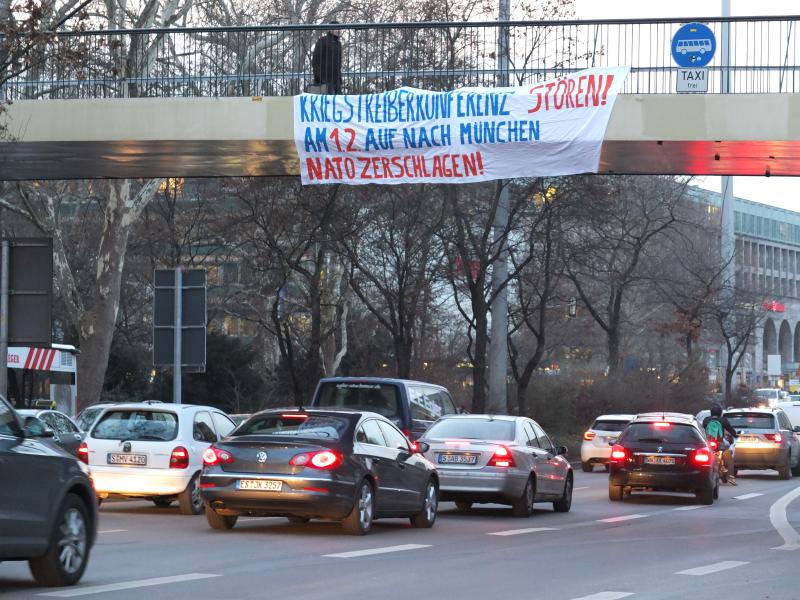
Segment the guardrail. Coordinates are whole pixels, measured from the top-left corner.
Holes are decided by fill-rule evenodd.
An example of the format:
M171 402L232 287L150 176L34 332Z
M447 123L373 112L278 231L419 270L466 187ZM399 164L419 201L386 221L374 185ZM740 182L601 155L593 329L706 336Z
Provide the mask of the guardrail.
M30 98L67 98L295 95L311 82L310 56L317 38L329 28L342 28L344 93L362 93L408 86L439 90L468 86L496 86L507 75L511 84L525 85L586 67L627 65L632 68L623 92L643 94L675 93L677 73L670 52L670 40L681 25L697 19L712 28L719 47L709 67L709 93L721 93L725 74L729 77L729 93L800 93L800 16L774 17L527 22L349 24L345 25L294 25L251 27L58 32L37 50L38 56L24 73L7 75L1 88L7 100ZM510 63L507 72L499 70L498 39L507 31ZM729 39L729 66L722 66L722 43Z

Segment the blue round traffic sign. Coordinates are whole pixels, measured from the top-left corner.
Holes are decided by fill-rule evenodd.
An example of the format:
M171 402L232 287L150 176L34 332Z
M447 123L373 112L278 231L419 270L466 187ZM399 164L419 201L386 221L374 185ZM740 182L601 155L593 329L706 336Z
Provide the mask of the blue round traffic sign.
M673 59L680 67L689 68L693 67L697 68L704 67L711 62L716 50L716 39L710 28L700 23L690 23L681 27L672 38L671 51Z

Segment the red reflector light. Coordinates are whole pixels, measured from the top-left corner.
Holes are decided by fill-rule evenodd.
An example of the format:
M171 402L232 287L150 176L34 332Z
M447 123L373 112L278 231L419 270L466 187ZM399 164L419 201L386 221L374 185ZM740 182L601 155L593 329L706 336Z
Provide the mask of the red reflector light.
M300 413L289 413L285 414L281 414L281 418L286 419L298 419L303 420L307 419L309 415L308 414Z
M199 486L199 488L203 489L208 488L212 488L217 487L217 484L215 483L200 483Z
M587 441L592 441L596 436L596 432L592 431L586 431L584 434L583 439Z
M486 466L501 467L507 468L516 466L513 456L507 448L503 446L498 446L495 450L492 456Z
M304 453L296 455L290 460L290 465L308 467L319 469L331 469L337 467L341 462L341 458L339 454L329 450L310 453Z
M671 427L671 423L667 422L655 422L654 421L653 426L657 428L667 428Z
M210 446L203 452L202 457L204 466L213 466L219 464L230 464L234 462L234 458L228 451L220 449L214 446Z
M88 457L89 453L88 445L83 441L78 448L76 453L79 460L84 463L88 465L89 461Z
M178 447L174 448L170 457L170 468L183 469L188 468L189 464L189 455L187 449L179 445Z
M315 487L304 487L303 490L306 491L322 493L327 493L329 490L327 488Z
M611 454L610 456L611 460L618 461L624 460L627 456L627 452L624 447L615 444L612 448Z
M695 452L694 457L695 462L701 465L707 465L711 463L711 455L704 449L700 449Z

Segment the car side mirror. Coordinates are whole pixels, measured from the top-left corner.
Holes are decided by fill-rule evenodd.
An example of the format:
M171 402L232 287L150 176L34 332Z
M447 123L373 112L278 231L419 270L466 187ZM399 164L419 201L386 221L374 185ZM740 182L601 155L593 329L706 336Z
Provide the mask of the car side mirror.
M411 449L413 453L424 454L430 450L430 446L428 443L421 441L411 442Z
M556 447L555 447L554 451L557 456L562 456L566 457L568 453L568 448L565 446L558 446Z
M800 433L800 424L799 426L795 426L793 429L794 432L799 433Z

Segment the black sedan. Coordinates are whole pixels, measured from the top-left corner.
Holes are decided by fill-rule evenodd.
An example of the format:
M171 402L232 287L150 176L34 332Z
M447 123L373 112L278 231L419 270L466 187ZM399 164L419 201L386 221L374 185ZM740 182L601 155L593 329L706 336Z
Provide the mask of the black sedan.
M637 489L651 489L694 493L701 503L710 505L718 497L719 483L719 466L714 453L709 446L705 435L692 416L676 413L648 413L638 415L625 428L612 448L610 457L609 498L613 501L622 501L625 492Z
M431 527L436 519L438 504L438 478L435 466L420 454L393 423L380 415L368 412L289 409L265 411L254 415L234 431L230 436L208 448L203 454L204 466L200 486L209 525L216 529L232 529L239 516L287 516L291 522L306 522L311 519L340 520L346 533L362 535L369 531L375 518L409 517L415 527Z

